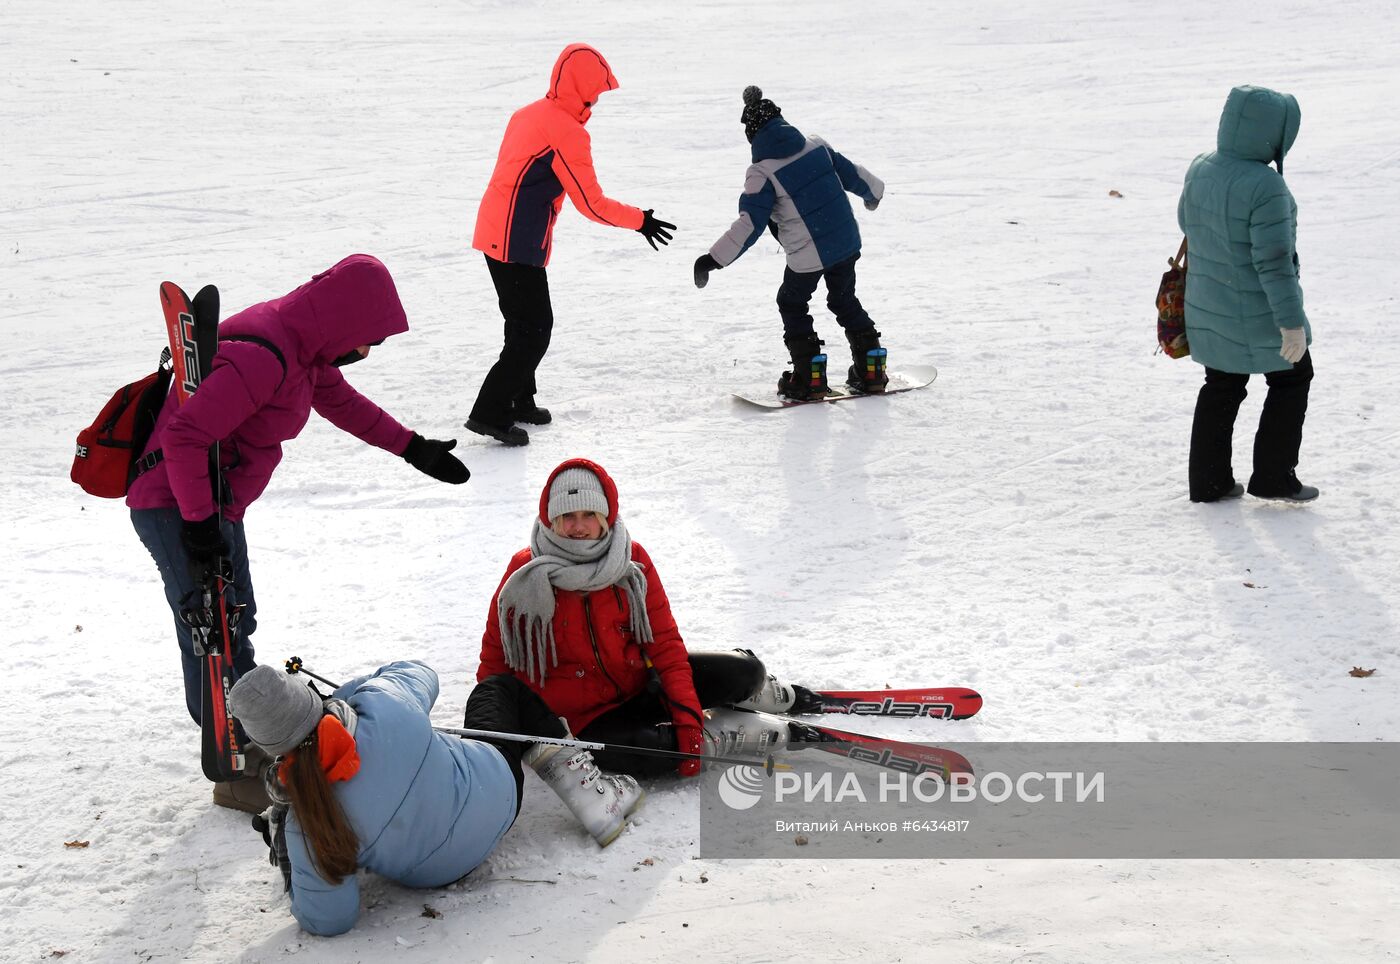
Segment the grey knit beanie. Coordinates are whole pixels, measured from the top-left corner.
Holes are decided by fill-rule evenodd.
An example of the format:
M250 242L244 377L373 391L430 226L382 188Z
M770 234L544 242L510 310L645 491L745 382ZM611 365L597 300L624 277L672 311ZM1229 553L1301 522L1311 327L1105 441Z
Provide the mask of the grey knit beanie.
M259 665L239 679L230 692L230 708L250 739L272 755L282 755L294 749L313 732L323 714L323 701L309 687L269 665Z
M606 495L601 481L595 473L584 467L571 467L560 472L552 482L547 505L547 515L551 522L560 516L575 511L591 511L607 517L610 511Z

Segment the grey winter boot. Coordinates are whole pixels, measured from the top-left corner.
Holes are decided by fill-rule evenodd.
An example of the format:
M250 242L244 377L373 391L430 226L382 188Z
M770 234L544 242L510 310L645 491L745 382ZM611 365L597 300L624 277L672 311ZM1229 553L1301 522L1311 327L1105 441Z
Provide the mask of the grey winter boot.
M848 373L847 384L853 391L865 393L883 393L889 381L886 372L887 351L880 344L881 333L872 327L858 331L846 330L846 336L851 348L853 363Z
M627 817L639 807L645 794L632 776L604 773L597 768L588 750L551 744L534 744L524 757L524 761L556 793L584 827L602 847L608 846L624 829Z
M716 708L704 711L705 721L703 731L706 756L749 756L760 759L771 753L787 749L791 737L788 722L767 713L727 708Z
M827 357L822 350L823 342L814 334L784 340L789 351L793 368L789 371L784 371L778 382L778 390L781 395L796 400L807 400L826 396L829 392L826 369Z

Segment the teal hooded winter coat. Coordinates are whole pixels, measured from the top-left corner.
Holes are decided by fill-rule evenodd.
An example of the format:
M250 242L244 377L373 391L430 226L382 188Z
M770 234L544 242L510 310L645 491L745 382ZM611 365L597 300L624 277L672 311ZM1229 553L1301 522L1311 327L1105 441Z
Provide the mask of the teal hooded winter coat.
M1264 88L1242 86L1230 91L1219 125L1216 151L1198 156L1189 167L1178 207L1178 221L1189 242L1185 318L1192 359L1210 368L1235 373L1261 373L1286 370L1292 365L1280 356L1281 329L1304 327L1310 344L1313 336L1304 311L1296 259L1296 204L1282 177L1282 161L1298 134L1300 113L1296 98Z

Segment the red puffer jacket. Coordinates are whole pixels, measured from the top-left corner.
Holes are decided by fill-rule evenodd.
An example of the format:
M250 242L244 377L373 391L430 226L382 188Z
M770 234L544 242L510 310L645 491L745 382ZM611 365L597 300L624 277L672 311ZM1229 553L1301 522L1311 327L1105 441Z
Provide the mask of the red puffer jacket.
M645 548L633 541L631 558L641 566L647 579L647 612L654 640L644 649L631 633L627 594L617 586L585 593L555 590L556 609L552 623L559 665L549 664L543 686L507 666L501 643L497 606L500 588L510 576L533 557L528 547L514 555L492 598L486 622L477 681L499 673L512 673L527 683L577 734L597 717L645 691L649 677L646 659L655 667L675 725L697 727L703 722L687 653L661 581ZM610 507L608 522L616 520L616 488L601 467L584 459L570 459L556 468L544 485L540 514L543 519L550 486L558 472L574 466L588 467L602 478Z

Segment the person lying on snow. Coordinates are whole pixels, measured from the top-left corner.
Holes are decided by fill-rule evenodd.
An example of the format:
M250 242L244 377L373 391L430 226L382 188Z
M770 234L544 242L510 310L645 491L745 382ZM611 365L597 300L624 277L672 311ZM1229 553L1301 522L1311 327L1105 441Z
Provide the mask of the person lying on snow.
M428 715L439 693L437 673L418 661L397 661L339 686L328 700L290 675L263 664L244 675L231 690L230 705L252 742L277 759L267 774L268 793L276 802L253 822L269 845L271 861L281 869L294 917L305 931L320 935L339 935L354 926L359 912L358 869L369 870L411 887L441 887L465 876L490 855L519 814L523 785L522 762L534 768L603 847L616 838L643 796L634 778L600 773L588 751L551 744L462 739L434 730ZM510 676L499 676L476 685L466 706L466 724L473 728L537 736L568 737L567 728L528 688Z

